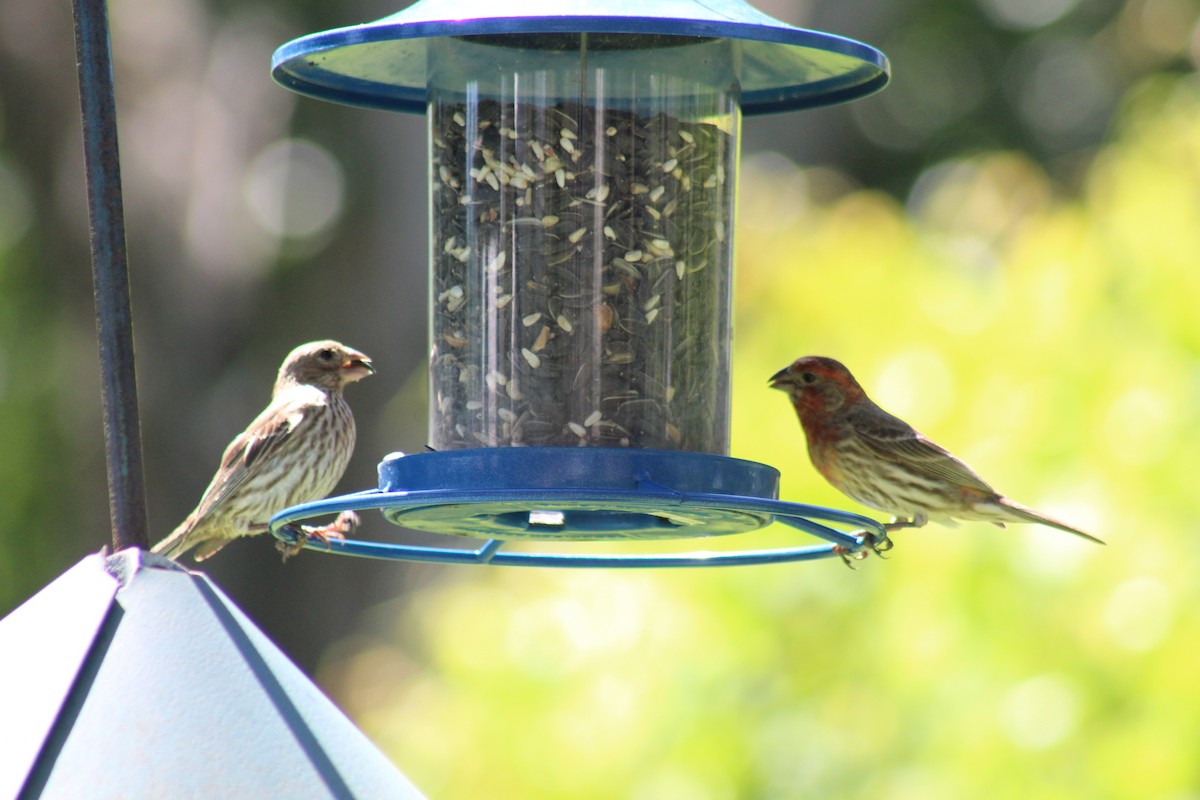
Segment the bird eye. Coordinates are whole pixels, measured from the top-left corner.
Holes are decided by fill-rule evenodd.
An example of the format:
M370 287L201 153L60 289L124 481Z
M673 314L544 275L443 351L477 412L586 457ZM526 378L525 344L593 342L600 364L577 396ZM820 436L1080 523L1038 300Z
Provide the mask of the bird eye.
M803 372L800 377L803 383L807 384L811 384L815 382L817 378L815 374L811 372Z
M324 361L330 361L334 359L334 353L332 349L327 348L321 350L318 354L319 358Z

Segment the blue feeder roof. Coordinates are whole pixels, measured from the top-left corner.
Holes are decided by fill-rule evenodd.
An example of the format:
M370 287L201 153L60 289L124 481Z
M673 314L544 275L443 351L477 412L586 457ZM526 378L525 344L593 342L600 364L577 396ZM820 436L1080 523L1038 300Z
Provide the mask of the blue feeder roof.
M669 46L689 37L695 40L730 39L740 43L737 71L744 114L757 114L835 104L872 94L888 83L888 62L882 52L857 41L788 25L762 13L740 0L453 0L421 0L402 11L373 22L308 35L280 47L273 56L273 76L279 83L300 93L330 101L389 110L424 113L426 106L428 39L436 37L486 36L493 45L537 48L539 40L561 44L561 34L622 34L637 37L628 39L593 38L588 47L618 49Z
M0 622L0 675L0 797L85 798L211 798L232 797L417 799L423 797L287 657L203 574L187 571L163 557L127 549L114 556L90 555Z

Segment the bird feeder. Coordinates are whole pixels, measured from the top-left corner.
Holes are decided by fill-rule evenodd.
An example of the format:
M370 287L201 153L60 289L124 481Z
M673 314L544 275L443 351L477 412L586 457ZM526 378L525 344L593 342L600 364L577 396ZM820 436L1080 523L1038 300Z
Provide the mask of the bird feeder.
M335 102L428 115L430 243L429 453L391 456L381 464L379 490L287 509L271 522L275 536L294 542L298 518L347 509L381 508L390 521L414 529L485 538L484 547L448 555L395 545L348 541L333 548L354 555L542 564L538 554L497 552L510 539L682 538L753 531L779 519L828 539L844 551L860 549L865 540L813 520L841 522L883 534L877 523L857 515L778 501L778 471L729 456L732 261L741 116L832 104L873 93L888 81L886 58L862 43L782 24L738 0L578 0L567 7L539 0L424 0L376 22L305 36L275 52L275 80L300 93ZM655 560L587 556L577 564L696 563L680 556ZM786 551L780 558L829 556L834 546Z

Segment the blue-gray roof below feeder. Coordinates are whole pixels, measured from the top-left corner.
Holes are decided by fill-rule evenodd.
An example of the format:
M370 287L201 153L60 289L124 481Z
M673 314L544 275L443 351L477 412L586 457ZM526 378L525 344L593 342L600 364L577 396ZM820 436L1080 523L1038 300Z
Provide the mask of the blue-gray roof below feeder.
M657 46L667 37L682 40L727 39L739 43L737 72L743 112L749 115L828 105L864 97L884 87L889 79L889 64L883 53L863 43L835 35L794 27L760 12L742 0L448 0L420 0L404 10L376 21L312 34L282 45L273 56L272 69L275 80L294 91L329 101L390 110L425 113L429 40L440 37L488 37L497 45L507 36L516 48L536 37L572 33L635 35Z
M0 753L0 797L91 798L285 797L290 798L422 798L420 793L316 686L203 574L187 571L167 560L136 549L110 557L95 554L83 560L0 622Z

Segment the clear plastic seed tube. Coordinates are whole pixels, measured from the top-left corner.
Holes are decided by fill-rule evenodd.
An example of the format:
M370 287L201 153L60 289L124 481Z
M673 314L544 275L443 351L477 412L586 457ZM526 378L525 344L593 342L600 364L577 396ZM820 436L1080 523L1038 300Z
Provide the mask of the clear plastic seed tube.
M728 454L732 242L740 116L728 42L672 37L540 35L532 37L495 36L437 40L431 49L429 105L431 264L430 445L436 449L535 445L657 448Z

